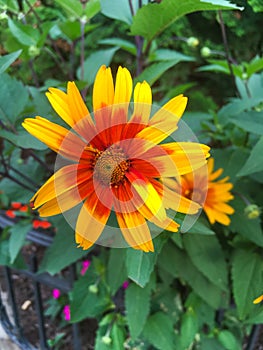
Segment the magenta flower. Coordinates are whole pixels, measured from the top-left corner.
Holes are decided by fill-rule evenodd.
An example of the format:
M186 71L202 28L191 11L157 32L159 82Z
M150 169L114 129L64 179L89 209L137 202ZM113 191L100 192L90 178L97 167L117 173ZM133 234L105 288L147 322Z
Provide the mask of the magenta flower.
M64 317L64 318L66 321L70 321L70 307L69 305L65 305L63 309Z
M129 285L129 281L124 281L124 282L122 286L123 289L127 289Z
M91 263L91 261L89 260L84 260L82 263L82 268L80 272L81 275L83 276L85 274Z
M61 293L60 294L60 290L56 289L54 289L52 293L53 293L53 297L54 299L58 299L59 298Z

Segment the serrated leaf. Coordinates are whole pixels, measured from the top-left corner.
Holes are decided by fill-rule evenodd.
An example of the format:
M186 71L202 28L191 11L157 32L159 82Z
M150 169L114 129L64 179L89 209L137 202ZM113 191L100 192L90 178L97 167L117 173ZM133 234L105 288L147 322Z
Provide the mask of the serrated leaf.
M155 252L153 253L146 253L142 251L133 249L131 248L127 250L126 262L126 266L128 274L128 277L141 287L145 287L148 282L149 282L151 274L154 268L157 257L161 250L166 240L164 237L158 237L154 240Z
M11 264L15 261L20 250L24 244L25 242L27 233L28 233L32 226L32 224L27 221L25 222L21 221L11 227L10 230L9 249L10 260Z
M17 50L19 51L16 51L6 55L0 57L0 74L4 72L19 56L21 54L22 50Z
M240 319L243 320L246 318L254 307L253 301L256 297L262 293L262 269L263 265L261 256L251 251L238 249L235 252L232 264L232 269L233 291L235 301Z
M170 318L163 313L159 312L149 317L145 325L143 332L144 337L159 350L175 350L174 343L175 338L174 335L173 325Z
M127 273L125 265L126 255L126 250L124 249L116 249L112 248L110 251L110 255L109 260L107 267L107 281L111 291L111 294L114 295L118 289L120 287L127 277Z
M247 132L250 132L259 135L263 135L263 113L261 112L257 112L249 111L251 112L242 113L237 116L233 117L229 120L233 123Z
M130 284L125 293L125 305L127 316L127 320L131 336L135 340L139 336L142 331L150 311L150 306L151 284L149 283L143 288L142 288L135 284Z
M91 250L87 251L78 248L75 242L74 233L70 226L63 220L65 219L60 219L56 224L57 232L53 242L51 246L47 250L39 268L39 272L48 272L52 275L57 273L67 266L84 256Z
M189 235L185 234L183 238L184 245L189 257L193 263L210 281L223 290L228 291L228 274L227 267L223 251L216 237L217 236L204 236L196 234Z
M232 4L228 1L224 0L219 1L215 0L208 1L206 0L186 0L182 2L171 0L164 0L160 3L151 3L145 6L138 10L137 14L133 18L133 22L131 28L131 35L140 35L150 41L155 37L161 33L178 19L183 16L197 11L216 10L223 9L227 10L236 9L243 9L236 5Z
M263 171L263 162L261 161L260 160L262 156L263 152L263 136L261 136L261 137L257 143L252 150L250 155L246 162L242 168L238 173L237 176L244 176Z
M166 245L164 250L161 253L158 259L158 264L164 269L170 273L173 277L179 277L183 280L187 282L200 297L214 309L217 309L227 302L228 297L227 293L223 293L222 290L208 280L195 266L185 252L178 248L172 243Z

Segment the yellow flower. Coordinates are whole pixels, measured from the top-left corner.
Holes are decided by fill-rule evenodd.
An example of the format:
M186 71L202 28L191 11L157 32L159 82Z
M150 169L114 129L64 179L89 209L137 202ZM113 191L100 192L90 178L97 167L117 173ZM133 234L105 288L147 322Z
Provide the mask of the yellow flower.
M263 300L263 295L260 296L253 300L253 303L256 304L261 303Z
M227 216L234 213L234 209L226 203L234 198L230 191L234 185L228 182L229 177L226 177L220 180L215 181L223 172L222 167L214 172L214 159L210 158L208 161L208 173L205 177L205 172L200 169L194 173L189 173L181 177L180 191L182 195L199 203L203 208L211 224L218 222L224 225L230 225L230 218Z
M161 228L176 232L179 225L166 215L168 207L179 212L192 214L198 212L200 205L173 192L163 184L162 179L182 175L206 164L205 158L208 157L209 147L194 142L171 142L159 144L177 129L177 124L185 109L188 100L182 94L172 99L160 109L153 114L151 89L147 82L137 83L133 91L131 75L126 68L119 67L114 85L110 68L102 66L97 73L93 90L93 119L86 107L74 82L68 82L67 93L51 87L46 95L57 114L73 129L67 129L40 117L25 119L23 125L26 130L72 164L64 165L39 189L32 199L34 209L38 209L41 216L48 216L64 213L80 204L81 208L77 216L75 227L76 242L86 250L93 245L101 236L111 214L115 215L120 229L126 242L135 249L140 249L146 252L154 250L151 234L147 222L149 221ZM134 103L130 105L132 90Z

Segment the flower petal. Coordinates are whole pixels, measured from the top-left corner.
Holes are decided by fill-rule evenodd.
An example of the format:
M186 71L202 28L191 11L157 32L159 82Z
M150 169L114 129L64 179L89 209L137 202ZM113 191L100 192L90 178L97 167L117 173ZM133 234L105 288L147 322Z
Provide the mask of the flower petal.
M88 198L85 202L79 214L76 226L75 238L80 247L87 249L93 245L97 240L101 234L104 228L110 214L111 210L111 205L110 203L112 200L110 189L101 187L96 189ZM107 206L103 205L105 199L107 202Z
M26 118L22 124L25 129L32 135L44 143L50 148L54 151L67 158L74 160L78 160L82 152L86 145L79 137L61 126L51 122L44 118L37 117L35 118Z
M152 106L152 93L150 85L145 81L142 83L137 83L134 90L134 110L133 115L130 120L129 122L132 123L144 124L146 125L148 124Z
M94 112L101 109L102 108L109 106L113 104L114 96L114 89L113 80L112 76L111 69L106 67L104 64L99 70L97 74L94 82L93 93L93 108Z

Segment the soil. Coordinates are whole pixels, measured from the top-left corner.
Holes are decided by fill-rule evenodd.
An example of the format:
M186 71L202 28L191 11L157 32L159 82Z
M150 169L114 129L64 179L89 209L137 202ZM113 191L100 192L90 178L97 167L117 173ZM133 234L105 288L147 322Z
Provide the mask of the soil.
M38 319L35 306L34 297L34 291L32 281L29 277L13 272L12 276L16 302L18 307L19 317L20 322L25 338L38 349L40 349L39 342L39 328ZM47 339L54 339L55 335L59 333L66 333L60 343L59 350L73 350L73 330L72 325L66 325L66 323L63 319L63 315L60 314L57 318L53 319L49 317L45 316L45 326ZM89 350L94 349L94 342L96 334L97 325L97 321L93 319L89 319L79 323L79 327L82 346L77 350ZM30 255L33 253L42 258L45 248L43 248L32 244L24 248L23 254L26 260L29 260ZM52 299L52 294L53 288L43 284L42 283L40 288L44 309L48 307L48 300ZM3 290L6 290L6 286L4 285L3 268L0 266L0 274L1 286ZM62 271L66 274L68 271ZM60 327L63 323L63 328ZM23 310L26 305L27 307Z

